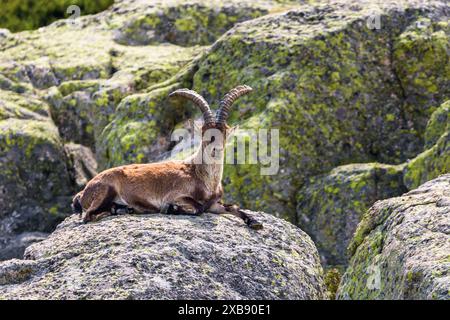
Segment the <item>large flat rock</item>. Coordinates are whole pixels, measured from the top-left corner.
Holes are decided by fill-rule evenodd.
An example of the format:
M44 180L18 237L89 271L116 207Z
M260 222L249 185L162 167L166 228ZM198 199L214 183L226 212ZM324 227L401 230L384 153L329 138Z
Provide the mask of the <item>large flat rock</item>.
M318 254L312 241L303 231L289 223L268 214L251 212L265 225L261 231L250 230L236 217L207 214L199 217L156 215L131 215L108 218L97 223L81 224L77 216L68 217L50 237L27 248L25 255L26 260L11 260L0 263L0 299L321 299L326 297Z
M338 291L338 299L450 299L450 174L446 174L424 184L418 188L400 197L377 202L365 215L357 230L349 249L353 255L348 268L344 275Z

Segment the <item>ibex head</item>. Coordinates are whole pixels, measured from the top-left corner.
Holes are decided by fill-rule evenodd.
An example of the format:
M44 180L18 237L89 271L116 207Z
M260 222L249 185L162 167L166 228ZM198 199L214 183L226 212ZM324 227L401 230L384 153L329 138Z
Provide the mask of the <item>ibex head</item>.
M210 144L214 143L214 147L211 150L211 156L215 158L219 155L223 155L223 150L228 136L232 128L226 123L229 116L230 109L234 102L240 97L252 91L252 88L246 85L240 85L229 91L221 100L215 117L214 117L209 105L205 99L195 91L187 89L180 89L173 92L168 96L171 97L179 96L189 100L199 107L203 114L204 123L201 129L202 131L202 147L203 149L207 148Z

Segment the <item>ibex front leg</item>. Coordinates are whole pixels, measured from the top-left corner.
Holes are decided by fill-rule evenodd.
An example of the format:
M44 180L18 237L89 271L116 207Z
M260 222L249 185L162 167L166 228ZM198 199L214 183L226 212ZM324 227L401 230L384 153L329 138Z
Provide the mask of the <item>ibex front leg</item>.
M263 228L263 227L262 223L261 223L240 209L237 205L223 204L219 202L217 202L211 206L208 211L212 213L219 214L231 214L242 219L251 229L259 230Z
M178 199L173 203L168 203L162 208L161 212L166 214L183 215L193 215L197 216L203 213L210 207L212 203L208 203L202 204L190 197L183 197Z

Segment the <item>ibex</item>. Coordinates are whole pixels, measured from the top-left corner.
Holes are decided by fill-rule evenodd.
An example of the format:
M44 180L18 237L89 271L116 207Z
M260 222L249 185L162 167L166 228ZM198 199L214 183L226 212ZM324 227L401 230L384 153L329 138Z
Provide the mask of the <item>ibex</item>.
M225 205L220 202L223 192L222 181L225 142L231 128L226 123L230 108L237 98L252 91L249 86L243 85L233 89L225 95L221 101L215 118L205 99L194 91L187 89L180 89L171 93L168 97L181 97L189 100L199 107L203 115L202 138L201 144L192 156L184 160L176 160L145 164L134 164L111 168L100 173L87 183L85 188L74 197L72 207L74 212L80 214L84 222L95 221L112 214L118 208L128 208L137 213L158 213L199 215L206 211L218 214L232 214L241 218L250 227L254 229L261 229L263 225L234 205ZM215 141L219 138L223 141Z

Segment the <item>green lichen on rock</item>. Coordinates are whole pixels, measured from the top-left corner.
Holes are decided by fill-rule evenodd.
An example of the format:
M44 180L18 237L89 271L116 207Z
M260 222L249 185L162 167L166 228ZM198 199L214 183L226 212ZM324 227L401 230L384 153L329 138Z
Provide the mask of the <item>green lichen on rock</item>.
M97 153L100 167L105 168L119 164L130 163L141 163L145 161L153 161L164 156L164 152L168 151L170 142L170 132L179 119L186 118L190 111L193 115L192 107L186 109L186 101L179 102L169 101L168 97L169 93L183 86L179 83L175 83L165 87L156 89L147 93L131 95L122 100L118 107L113 121L106 126L98 140L97 149Z
M450 102L446 101L432 115L428 123L425 133L425 146L426 150L407 163L404 172L404 180L405 184L410 190L415 188L427 181L435 178L444 173L450 172L450 115L449 110Z
M22 83L16 83L11 80L3 75L1 73L0 75L0 88L1 90L5 90L12 91L18 93L25 93L23 92L31 91L32 87L29 85Z
M166 5L151 7L138 15L131 17L123 27L119 28L115 38L118 43L129 45L145 45L166 42L184 46L201 45L207 45L212 43L234 25L240 22L258 17L268 13L270 9L277 3L273 1L191 1L187 3L182 1L170 1Z
M325 272L324 279L325 286L327 287L327 291L328 297L330 300L334 300L338 289L341 278L341 274L339 270L336 268L332 268Z
M135 78L138 83L137 87L143 88L152 81L160 82L171 75L181 66L192 58L188 55L197 48L182 48L167 45L142 47L123 46L114 41L114 36L117 32L110 20L117 16L112 9L96 16L82 17L72 25L68 20L63 20L37 31L24 32L10 35L1 42L2 48L0 55L0 70L2 74L17 83L29 83L38 88L47 88L67 81L105 79L114 78L115 82L131 81ZM121 17L124 24L131 13ZM121 4L128 6L132 4Z
M34 87L42 89L57 85L64 81L108 78L111 73L111 59L109 50L114 43L111 39L111 36L99 27L94 25L82 28L64 24L55 24L44 29L40 32L24 32L16 34L10 39L6 50L2 50L0 54L0 72L13 81L31 83Z
M41 240L67 215L69 202L67 198L73 191L66 162L66 158L57 129L49 119L18 119L10 118L0 121L0 223L0 260L13 258L21 256L26 246L34 242Z
M404 179L405 185L411 190L423 183L437 177L442 174L450 172L450 132L445 132L440 138L434 146L420 154L415 158L409 162L405 168Z
M66 196L73 192L66 162L66 156L56 127L50 119L50 106L40 98L40 92L33 89L31 85L26 83L18 83L3 75L0 93L0 239L0 260L9 258L20 257L26 246L36 241L42 240L66 214L68 202Z
M121 137L126 131L128 135L136 135L135 143L136 143L135 153L133 157L125 155L119 160L120 154L114 153L108 164L112 166L126 163L138 158L142 161L147 161L152 158L146 157L142 158L141 148L151 148L154 143L158 144L157 136L162 136L168 133L167 125L175 124L177 114L172 106L164 103L171 89L179 88L169 85L167 89L152 89L175 77L179 71L186 67L194 57L203 52L204 47L198 47L184 48L172 45L163 45L154 47L148 47L144 50L132 48L117 56L118 72L109 81L109 87L105 84L104 89L94 94L94 135L96 142L96 148L99 148L98 158L102 166L105 160L103 151L104 147L119 148L123 147L123 152L130 154L134 153L129 148L129 138L119 141L104 138L112 134ZM157 128L151 120L146 124L145 119L156 118L160 119ZM124 85L122 79L132 79ZM146 118L141 116L148 112ZM148 54L149 49L153 54ZM129 96L135 92L135 96ZM141 121L141 125L136 124Z
M450 97L450 59L448 53L450 49L450 25L448 21L441 21L430 18L419 18L416 22L408 26L404 32L400 35L394 45L394 67L401 82L405 98L405 103L410 114L409 121L416 122L418 127L424 128L430 115L434 111L434 107L443 102Z
M179 99L168 99L168 94L177 89L191 86L192 76L196 69L196 63L197 57L194 61L186 64L174 75L164 81L151 85L140 93L130 95L121 100L114 113L111 122L106 126L97 140L96 147L99 165L101 169L133 162L150 162L171 156L169 151L171 144L170 137L172 130L186 119L198 114L198 110L185 100Z
M324 199L339 201L347 197L336 186L352 182L312 181L334 168L351 163L388 163L394 166L414 158L405 168L405 183L409 188L448 170L448 129L439 134L448 118L439 113L432 113L440 103L448 99L448 46L449 32L445 3L441 1L385 1L370 6L354 1L310 1L307 5L292 1L191 0L141 1L117 0L111 8L99 14L82 17L74 22L62 20L42 29L14 34L0 29L0 121L26 121L39 122L55 130L52 121L56 124L61 163L65 165L69 174L58 167L63 185L69 175L70 184L74 184L72 173L74 164L64 156L62 145L82 144L94 151L99 161L99 169L135 162L141 163L167 158L174 144L170 139L172 129L183 126L185 119L199 117L199 111L186 101L168 101L168 93L182 87L195 89L205 96L215 109L222 95L238 84L249 84L255 89L253 94L242 98L235 104L228 123L251 129L280 129L280 171L275 175L261 176L261 164L226 165L224 179L226 201L235 201L246 207L266 209L276 215L295 221L300 202L307 206L299 191L318 188L326 195ZM379 186L377 196L368 195L375 189L372 178L363 175L356 180L370 179L367 187L347 192L351 200L346 208L357 216L375 200L392 195L402 184ZM397 170L376 175L381 182L395 180L401 174ZM381 28L373 30L367 22L374 13L381 17ZM329 201L310 204L319 214L330 209ZM51 201L49 213L57 214L59 201ZM424 140L427 151L415 158L423 149ZM62 194L68 189L60 186ZM45 204L36 204L41 210ZM332 238L333 232L325 231Z
M30 92L26 92L18 93L13 91L5 90L0 90L0 120L4 120L10 118L44 120L49 116L49 106L33 94Z
M425 149L433 147L444 133L450 131L450 100L442 104L431 116L428 122L427 127L425 133Z
M400 197L377 202L364 216L349 247L352 255L349 265L342 279L337 295L337 299L450 299L450 283L447 278L450 270L448 233L449 209L450 204L448 192L450 185L450 175L447 174L426 183L420 187Z
M52 202L57 197L71 192L69 179L65 161L65 156L57 129L50 121L45 121L14 119L0 120L0 178L2 191L0 201L1 205L0 212L3 215L10 213L13 209L21 205L26 205L28 201L32 203L41 203Z
M389 2L376 7L383 22L383 29L371 30L366 23L372 11L357 5L351 10L346 6L319 4L259 18L239 24L217 41L210 51L201 62L195 75L193 87L212 101L217 101L229 90L238 84L244 83L253 87L255 93L240 100L233 109L229 123L234 124L238 120L242 128L280 128L280 173L275 176L261 177L257 166L227 166L224 177L230 177L225 189L229 197L245 205L254 204L281 215L295 211L295 193L306 181L308 177L323 173L339 165L352 162L378 162L399 164L421 152L425 125L432 112L424 107L423 99L414 106L414 101L405 101L403 81L394 67L401 65L394 52L398 42L404 41L403 32L422 18L432 14L434 21L446 20L442 4L428 7L414 2L397 4ZM445 96L447 74L440 69L434 68L429 71L435 81L436 91ZM435 103L436 95L429 96L426 105ZM444 34L448 39L448 34L439 30L439 40ZM410 65L418 60L410 59Z
M84 81L72 81L61 84L59 91L56 87L51 88L47 93L45 97L51 107L52 119L58 127L62 138L66 141L71 141L83 144L89 146L95 145L94 134L93 121L95 113L93 100L92 96L98 89L100 83L92 82L85 83ZM80 90L75 89L75 85L81 85ZM68 95L63 96L64 93Z
M184 48L172 45L164 45L152 47L130 48L125 48L119 45L115 45L114 49L111 49L112 63L115 73L110 79L65 81L57 89L53 88L47 91L46 98L51 106L53 119L57 125L64 140L79 143L95 148L97 143L102 145L104 141L97 141L105 127L118 116L116 110L125 97L139 91L144 91L149 87L167 80L177 72L197 54L204 49L200 47ZM115 166L122 162L114 162ZM126 130L124 127L117 130ZM130 122L136 120L131 118Z
M313 238L321 256L322 264L327 265L344 265L348 264L347 248L363 215L375 201L400 195L406 191L402 179L402 165L394 166L371 163L369 164L355 164L338 167L327 174L311 178L297 193L297 224Z

